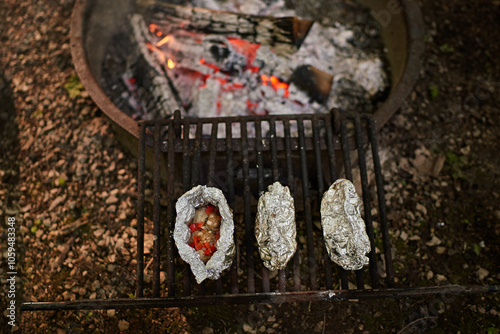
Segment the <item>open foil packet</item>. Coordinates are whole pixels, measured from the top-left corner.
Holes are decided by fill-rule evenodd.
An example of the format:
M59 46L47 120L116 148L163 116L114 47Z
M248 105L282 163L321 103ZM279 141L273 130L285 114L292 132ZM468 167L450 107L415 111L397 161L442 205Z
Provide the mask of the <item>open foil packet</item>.
M371 249L369 239L367 235L364 220L361 218L360 209L362 202L355 190L354 185L348 180L344 179L340 179L335 182L323 196L321 204L321 218L325 242L328 254L332 261L338 264L346 270L358 270L368 263L369 259L366 255Z
M224 196L220 189L200 185L187 192L179 198L176 204L176 208L177 216L174 231L174 238L179 254L183 260L189 264L198 284L207 278L215 280L219 278L222 271L230 267L235 255L235 246L233 237L234 225L232 212L228 205ZM187 244L191 236L191 232L188 226L195 215L196 208L209 204L218 207L221 216L220 233L220 237L216 243L216 250L206 264L203 263L195 249Z
M255 226L255 235L258 243L260 256L264 263L265 267L272 271L285 269L287 263L295 253L297 248L295 214L294 202L288 187L282 186L278 181L268 187L268 191L261 196L258 203L258 208Z

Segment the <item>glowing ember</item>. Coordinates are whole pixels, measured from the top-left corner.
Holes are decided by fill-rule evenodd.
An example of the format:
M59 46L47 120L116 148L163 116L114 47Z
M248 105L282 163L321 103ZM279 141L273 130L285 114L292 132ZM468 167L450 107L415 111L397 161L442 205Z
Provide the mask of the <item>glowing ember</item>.
M169 58L167 62L167 66L169 69L173 69L175 66L175 62L171 59Z
M281 89L285 90L284 91L283 97L287 97L289 96L289 92L288 87L289 89L289 84L282 82L275 76L273 76L269 77L265 75L261 75L262 84L266 86L271 86L275 91L279 91Z
M151 33L156 33L154 32L158 31L159 27L155 24L150 24L149 27L149 29Z

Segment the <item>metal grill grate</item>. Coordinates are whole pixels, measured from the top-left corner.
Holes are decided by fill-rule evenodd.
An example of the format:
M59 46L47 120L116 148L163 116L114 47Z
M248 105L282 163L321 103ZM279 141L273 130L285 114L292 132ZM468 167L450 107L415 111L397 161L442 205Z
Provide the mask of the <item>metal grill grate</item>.
M388 298L421 297L431 295L487 293L500 291L500 285L466 286L455 285L426 287L395 288L381 170L375 133L376 125L370 115L353 115L340 117L338 112L323 115L301 115L255 116L197 119L181 118L179 113L175 113L173 118L165 121L145 121L140 123L139 154L139 189L137 243L137 277L136 298L85 299L61 302L52 301L22 302L22 311L55 310L151 308L244 303L278 303L296 301L337 300L367 298ZM224 272L219 280L196 284L189 268L176 253L172 234L175 217L174 206L177 198L197 184L205 184L222 189L234 213L237 253L232 267ZM320 222L319 206L323 193L340 176L357 182L364 204L363 216L372 247L369 266L353 273L342 270L328 259L323 240ZM263 267L254 242L253 226L258 195L276 180L289 187L295 199L298 240L299 247L295 256L286 269L274 276ZM152 261L152 281L145 283L144 244L145 224L145 216L152 220L154 239ZM146 163L151 164L152 180L146 177ZM218 136L219 126L226 129L224 136ZM240 139L233 135L233 127L241 133ZM166 277L166 284L162 286L161 275L162 270ZM352 290L348 282L357 282ZM249 130L256 135L249 136Z
M358 290L365 288L365 279L374 289L381 286L381 275L385 277L384 287L393 287L394 281L382 180L375 135L376 127L370 115L348 116L341 119L333 114L309 115L254 116L198 119L180 117L176 112L173 118L165 121L145 121L140 123L138 251L138 281L136 295L140 297L147 295L154 297L167 296L202 296L245 293L249 294L292 291L296 292L330 290L336 288L349 289L349 280L355 281ZM231 268L223 273L221 279L196 285L188 266L177 255L173 240L173 230L175 219L175 201L182 193L199 184L218 187L224 192L235 218L235 239L238 244L236 258ZM372 248L369 267L351 274L332 263L327 256L320 226L319 205L324 192L340 175L353 181L353 159L356 159L364 207L364 218ZM257 252L253 228L258 195L276 180L289 187L295 200L299 239L299 249L286 270L282 270L273 278L262 264ZM146 154L149 149L153 151L152 213L154 240L152 285L148 287L144 282L144 251L143 247L146 183ZM385 269L377 266L376 239L381 240ZM375 186L369 187L368 168L365 149L371 149L370 164ZM372 215L373 196L377 198L378 228L376 232ZM167 285L161 288L160 275L161 270L166 272ZM235 127L239 129L241 139L232 135ZM225 137L220 138L217 133L225 128ZM160 204L163 196L165 200L165 208ZM265 126L269 131L261 131ZM208 131L211 135L203 136Z

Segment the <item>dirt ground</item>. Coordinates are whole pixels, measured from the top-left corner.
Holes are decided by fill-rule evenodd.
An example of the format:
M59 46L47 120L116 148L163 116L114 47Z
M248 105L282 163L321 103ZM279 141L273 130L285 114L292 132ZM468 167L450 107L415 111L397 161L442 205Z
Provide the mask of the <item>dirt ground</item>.
M5 0L0 3L0 186L2 306L6 304L6 264L7 217L16 217L18 287L16 300L63 300L127 297L134 291L135 205L137 163L116 141L108 121L95 105L76 78L70 55L69 28L73 0ZM500 0L463 1L421 0L420 4L424 15L426 49L419 81L399 111L384 127L379 135L397 286L474 285L499 285L500 185L499 125L500 47L497 37L500 32ZM207 307L155 310L131 310L40 312L17 313L18 333L148 332L153 333L295 333L299 331L325 333L496 333L500 331L499 298L497 294L431 297L414 299ZM11 330L2 316L0 328Z

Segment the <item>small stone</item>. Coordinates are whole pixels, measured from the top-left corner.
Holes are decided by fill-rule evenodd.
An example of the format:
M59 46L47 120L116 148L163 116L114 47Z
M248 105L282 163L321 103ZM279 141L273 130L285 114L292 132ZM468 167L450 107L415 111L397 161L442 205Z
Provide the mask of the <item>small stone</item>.
M209 327L205 327L202 331L202 334L213 334L214 332L214 330L213 329Z
M418 211L424 215L424 216L427 215L427 210L424 205L423 205L419 203L417 203L416 208L417 212Z
M116 314L116 310L114 309L108 309L106 312L108 317L114 317Z
M243 331L247 333L252 331L252 327L247 323L244 323L242 329L243 327Z
M489 271L483 268L479 268L476 272L476 274L479 280L483 280L489 275Z
M70 292L68 291L64 291L62 294L64 300L70 300L71 296Z
M116 205L110 205L107 209L107 211L111 213L115 213L117 209Z
M108 205L117 203L119 201L117 197L115 196L110 196L106 199L105 203Z
M266 327L263 325L259 328L259 332L265 332L266 331Z
M270 316L267 318L267 322L274 323L276 321L276 317L274 316Z
M317 333L321 332L323 328L323 321L319 321L321 322L318 322L314 328L314 330L313 331Z
M128 324L130 323L124 320L120 320L118 323L118 327L120 331L123 331L128 330L130 324Z
M440 244L441 244L441 240L435 236L434 235L430 241L425 244L430 247L436 246Z
M434 276L434 273L432 271L428 271L426 276L427 280L431 280Z
M446 282L447 280L446 276L438 274L437 274L436 278L438 282Z
M442 253L443 255L446 251L446 248L444 247L440 246L436 248L436 252L441 255Z
M408 239L408 235L405 231L401 231L400 238L404 241L406 241Z
M97 237L99 237L106 231L103 229L98 229L94 231L94 235Z
M417 241L421 240L420 236L416 235L413 236L408 239L411 241Z
M63 329L59 328L57 330L57 334L64 334L67 332Z

